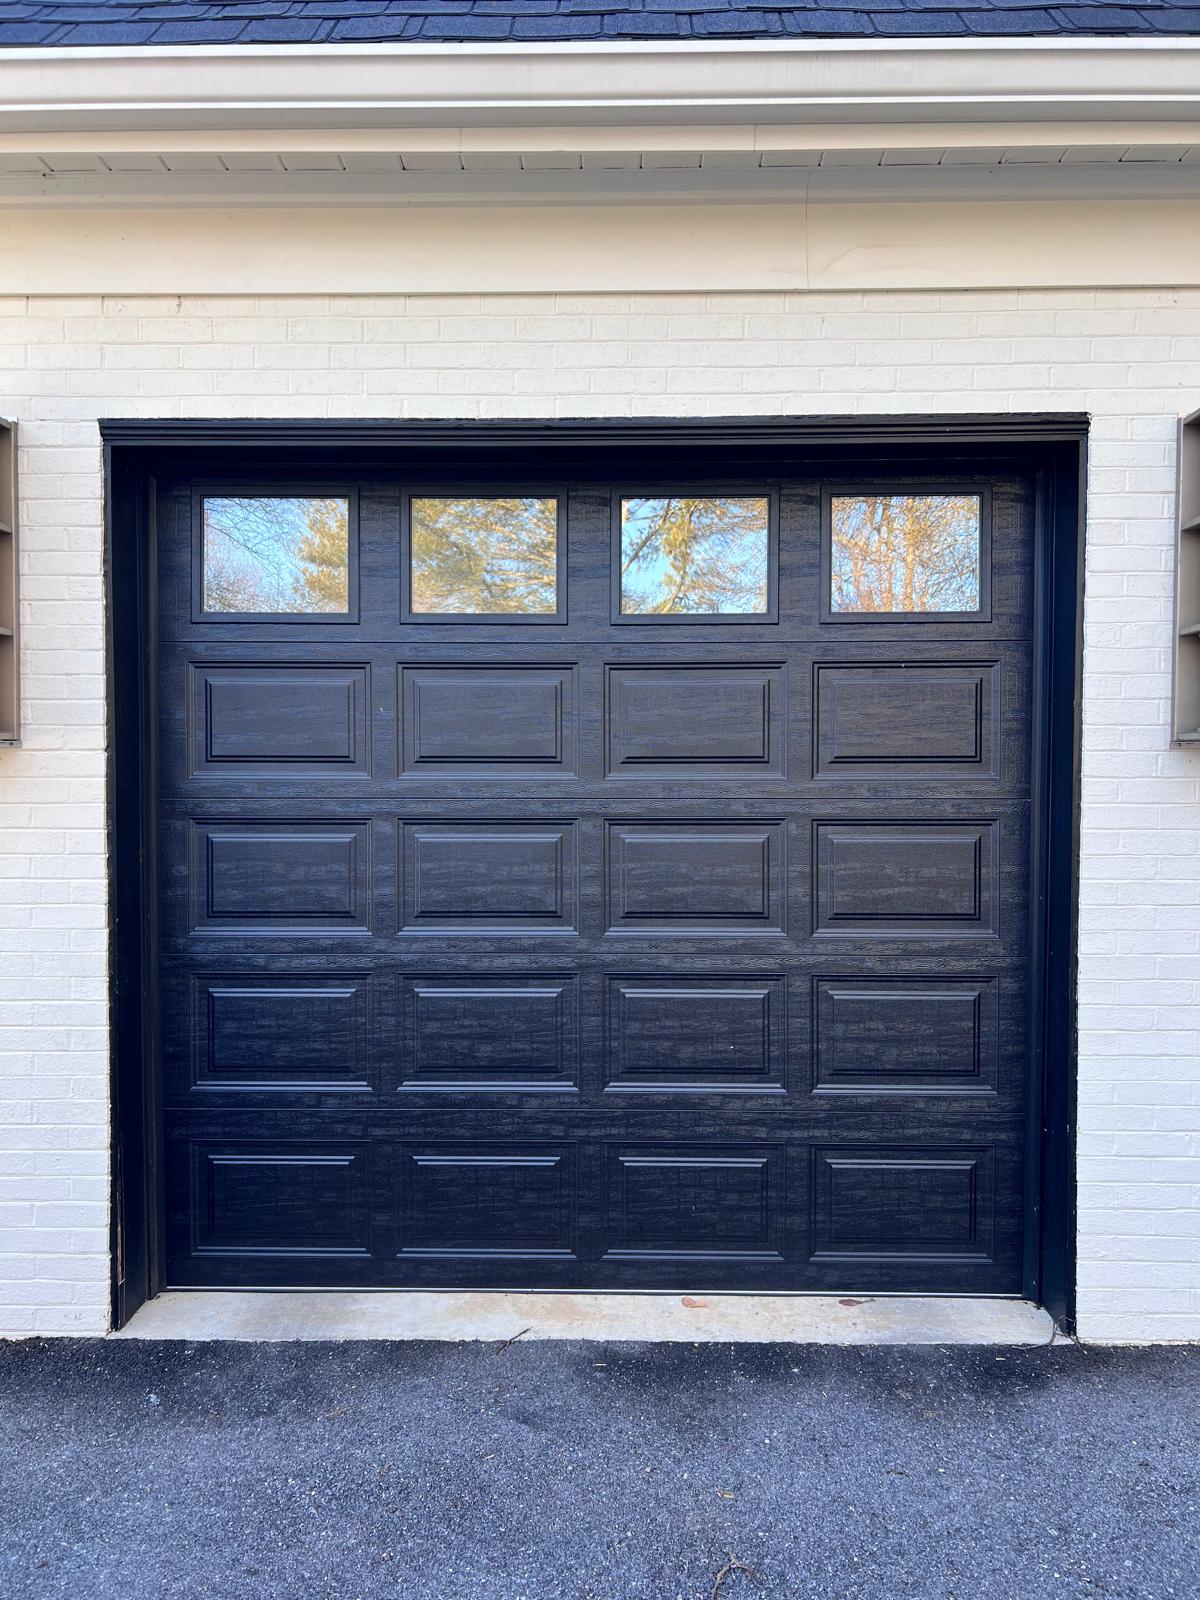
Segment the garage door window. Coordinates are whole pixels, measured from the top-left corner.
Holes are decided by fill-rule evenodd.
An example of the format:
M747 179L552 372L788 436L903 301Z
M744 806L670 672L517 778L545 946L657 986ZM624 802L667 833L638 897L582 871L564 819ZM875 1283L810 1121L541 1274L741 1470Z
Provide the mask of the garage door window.
M614 556L616 570L614 620L768 620L773 610L772 506L770 496L697 496L667 494L656 496L621 496Z
M562 544L558 498L546 496L467 496L413 496L409 502L408 619L560 621Z
M351 577L351 500L343 496L275 496L241 494L201 496L202 613L206 616L325 616L346 618L350 613Z
M985 586L983 501L979 493L938 493L922 494L864 493L829 497L829 604L831 615L934 615L978 618L983 608Z

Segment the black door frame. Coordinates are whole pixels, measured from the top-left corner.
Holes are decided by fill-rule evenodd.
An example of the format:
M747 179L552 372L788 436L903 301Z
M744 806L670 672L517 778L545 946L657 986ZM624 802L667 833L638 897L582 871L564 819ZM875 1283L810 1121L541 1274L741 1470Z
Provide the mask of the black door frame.
M1035 714L1031 836L1035 840L1030 908L1033 992L1027 1161L1024 1294L1047 1308L1062 1329L1073 1332L1075 1267L1076 975L1082 598L1087 417L1077 414L998 415L459 422L192 420L184 421L102 420L105 463L106 664L109 708L108 851L111 914L110 953L113 1323L118 1328L162 1286L161 1125L157 1079L157 926L155 792L158 753L155 656L154 490L156 469L165 459L199 473L249 452L273 471L326 454L342 474L381 462L529 457L536 466L594 463L603 454L671 460L786 461L788 469L870 460L912 467L915 462L1017 462L1036 473Z

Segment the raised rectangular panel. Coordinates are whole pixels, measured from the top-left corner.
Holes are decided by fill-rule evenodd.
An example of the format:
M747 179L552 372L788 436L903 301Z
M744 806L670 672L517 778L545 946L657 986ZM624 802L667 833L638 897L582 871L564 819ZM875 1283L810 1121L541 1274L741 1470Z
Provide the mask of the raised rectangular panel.
M575 931L575 835L572 823L471 823L410 823L404 826L404 929L455 932Z
M993 1161L991 1150L905 1150L867 1147L813 1149L813 1259L978 1261L990 1259L992 1251L994 1198Z
M353 1146L272 1146L193 1146L193 1240L196 1253L258 1255L362 1255L367 1253L367 1186L365 1149Z
M279 1090L364 1089L369 1087L370 978L366 975L273 974L212 974L193 979L194 1082L198 1087Z
M453 773L463 777L574 776L575 763L575 679L572 667L478 667L425 666L401 668L402 770L407 773Z
M193 931L268 934L318 934L368 931L369 823L277 822L195 822L191 833Z
M459 1143L451 1145L405 1146L401 1154L401 1254L476 1259L571 1258L575 1249L575 1159L570 1147L539 1144Z
M882 938L911 935L927 937L995 934L998 926L998 874L996 822L824 822L814 824L814 873L816 885L816 933Z
M997 1078L998 1024L998 981L994 978L920 978L894 979L845 977L816 979L815 1079L817 1091L882 1092L995 1092Z
M611 1091L783 1090L784 980L779 977L694 978L646 975L609 977L608 994L605 1087Z
M402 1030L400 1087L411 1089L507 1090L572 1089L576 1082L578 1041L576 979L564 976L512 976L506 973L452 976L406 976L401 979Z
M665 1145L605 1149L605 1259L667 1259L730 1260L753 1258L781 1259L783 1234L782 1149L777 1147L685 1147Z
M609 772L617 777L730 778L745 776L776 777L783 773L782 703L782 668L769 666L743 667L700 665L617 667L608 668L609 734Z
M899 663L891 664L818 664L815 669L816 771L817 777L859 780L998 778L999 770L1000 670L996 663Z
M696 823L682 822L644 823L613 822L607 825L608 932L612 933L655 932L662 934L778 933L782 931L782 831L780 823Z
M356 776L368 774L368 668L362 666L272 665L192 665L193 772L285 778Z

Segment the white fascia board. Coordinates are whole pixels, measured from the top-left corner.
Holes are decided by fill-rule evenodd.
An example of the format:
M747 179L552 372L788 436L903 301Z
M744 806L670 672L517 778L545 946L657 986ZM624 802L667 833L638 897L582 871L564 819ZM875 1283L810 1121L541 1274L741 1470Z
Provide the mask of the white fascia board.
M306 45L27 49L0 50L0 129L10 131L176 131L231 128L445 126L676 124L941 121L1194 120L1200 113L1200 40L1187 38L1101 39L1072 37L1046 39L737 41L497 45Z

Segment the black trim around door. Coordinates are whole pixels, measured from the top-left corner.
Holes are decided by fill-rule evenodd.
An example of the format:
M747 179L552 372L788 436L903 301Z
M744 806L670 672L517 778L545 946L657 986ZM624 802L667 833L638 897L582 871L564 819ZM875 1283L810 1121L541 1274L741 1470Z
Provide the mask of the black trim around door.
M108 803L112 919L110 984L113 1118L113 1321L118 1328L161 1287L162 1244L157 1055L155 784L158 758L155 696L154 478L159 462L210 477L233 455L253 452L266 471L322 463L344 475L384 460L428 467L467 460L480 472L492 461L528 454L532 469L563 474L604 454L620 455L623 472L656 476L672 463L712 459L715 449L730 466L784 460L789 465L898 464L953 469L1018 462L1037 473L1036 702L1033 815L1041 824L1030 905L1034 988L1026 1196L1025 1295L1044 1305L1066 1332L1074 1327L1075 1123L1078 771L1086 416L1071 414L1018 416L665 419L531 422L259 421L102 421L105 448L107 636L110 719Z

